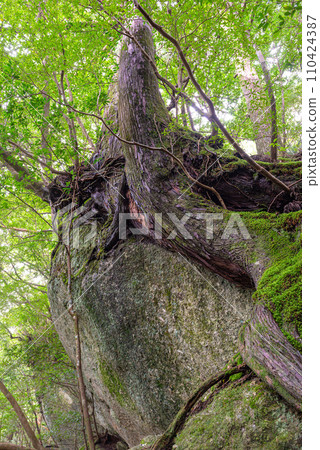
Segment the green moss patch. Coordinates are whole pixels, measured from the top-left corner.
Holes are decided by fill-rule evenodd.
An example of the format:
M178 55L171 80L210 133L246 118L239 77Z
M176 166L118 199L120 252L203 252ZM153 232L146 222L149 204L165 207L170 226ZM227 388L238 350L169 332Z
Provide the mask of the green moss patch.
M301 449L300 415L284 404L278 395L267 390L265 385L256 379L241 385L224 389L218 393L214 400L205 410L189 418L184 428L176 438L174 448L180 450L245 449L249 448L256 449Z
M264 167L274 175L276 176L287 175L293 175L299 179L302 175L302 166L301 161L295 161L276 163L271 163L258 161L259 164Z
M120 405L124 407L128 407L131 409L135 409L134 405L130 396L122 382L117 374L111 367L106 365L105 363L101 362L99 365L99 367L102 379L103 382L112 396L117 400Z
M264 213L242 213L242 217L256 243L256 251L252 254L253 261L259 258L261 247L269 258L268 267L263 274L253 297L257 302L262 302L272 313L274 318L286 336L295 348L301 350L301 343L297 338L296 332L301 338L301 315L302 311L301 298L302 294L301 267L301 211L280 215Z
M283 328L285 324L293 324L301 338L301 326L302 304L301 297L302 285L301 274L302 270L301 251L295 255L284 259L272 265L264 274L259 285L258 289L254 295L255 301L262 301L272 313L276 321L290 342L301 351L301 343Z
M263 167L276 176L292 176L297 179L301 177L302 171L302 166L301 161L280 162L274 163L258 161L256 162ZM224 152L224 157L220 158L220 165L216 165L212 170L217 172L217 174L221 172L220 166L221 164L224 173L230 173L235 171L240 168L245 167L250 167L248 162L231 154L227 155Z

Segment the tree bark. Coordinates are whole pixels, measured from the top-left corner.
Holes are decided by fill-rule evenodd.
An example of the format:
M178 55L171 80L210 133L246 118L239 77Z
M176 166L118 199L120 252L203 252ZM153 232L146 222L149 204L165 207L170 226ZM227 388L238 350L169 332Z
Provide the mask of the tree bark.
M270 103L271 119L271 161L277 161L278 145L278 139L277 118L276 101L273 90L271 80L270 73L268 69L267 64L263 55L261 51L256 47L256 53L262 69L264 76L265 81L267 88L268 95Z
M33 446L36 450L42 450L44 449L34 432L30 425L28 420L18 403L14 397L9 391L0 379L0 390L10 403L16 414L23 428L31 442ZM6 445L12 445L10 444L3 444ZM8 449L13 447L7 447Z
M190 194L191 188L185 187L185 177L173 168L171 158L167 154L136 145L123 144L123 150L126 161L125 172L133 207L132 212L141 212L149 215L149 234L155 239L155 214L162 214L163 238L156 243L194 259L229 280L247 287L252 287L257 283L256 271L239 251L234 251L232 241L216 236L214 240L208 241L204 233L203 218L198 218L205 208L199 206L199 200ZM144 24L142 19L135 19L131 32L140 43L140 47L128 38L124 40L120 58L119 77L119 126L121 139L153 147L166 146L177 156L181 156L185 147L195 147L194 138L190 133L190 139L184 135L182 144L172 147L169 138L160 134L170 122L170 117L160 94L157 79L151 64L144 54L148 53L153 59L154 50L151 32L148 25ZM174 239L168 239L172 223L167 213L176 214L177 218L189 213L192 217L184 226L192 238L186 239L180 231ZM223 212L217 206L216 212ZM209 201L208 208L212 207Z
M300 411L302 407L302 362L301 355L287 340L274 320L271 313L262 305L258 305L255 309L253 317L249 323L244 326L239 338L240 352L243 358L251 369L271 387L274 389L292 405Z
M259 260L255 263L248 261L250 250L244 251L242 246L235 248L233 239L223 239L217 233L214 240L208 241L205 235L201 214L202 210L222 212L218 205L212 209L212 203L208 202L207 208L199 205L199 199L190 194L190 188L181 189L184 178L173 166L167 153L151 151L150 147L167 146L176 155L181 157L182 149L178 145L170 147L170 139L161 133L170 122L170 117L159 92L157 80L150 58L154 59L154 50L151 32L148 25L144 24L142 19L135 19L131 32L140 45L128 38L124 40L121 52L119 74L119 125L121 138L134 144L123 143L123 150L126 161L125 171L129 192L129 210L135 213L140 212L148 215L149 219L148 227L149 235L157 244L198 262L231 281L246 287L256 287L270 260L267 248L261 248ZM270 332L270 336L277 335L278 343L273 341L267 352L274 366L281 365L278 355L284 349L293 355L289 344L278 328L271 314L262 316L258 309L251 325L253 329L262 321L266 333ZM299 377L295 379L293 388L288 381L292 374L279 371L277 374L272 372L274 378L281 387L278 391L288 400L293 396L292 391L299 383ZM254 345L257 336L249 335L249 327L246 336L246 346L252 348L250 364L257 368L251 361L255 360L268 371L268 357L260 359L259 350L263 345ZM172 228L168 213L181 217L188 213L191 217L185 224L188 238L180 228L174 237L169 236ZM162 239L156 239L157 214L162 214ZM293 370L299 373L299 351L292 359ZM183 147L192 146L192 134L189 139L184 135ZM248 248L254 251L254 241L246 242ZM142 227L142 221L136 220L134 225ZM299 402L295 400L295 406L299 407ZM263 371L257 369L261 376ZM142 147L134 143L142 143ZM149 54L149 59L144 54Z
M252 66L249 59L243 60L243 68L239 66L237 71L239 76L241 86L246 102L251 122L252 122L254 129L257 129L257 133L255 140L258 155L265 155L269 148L270 150L271 140L270 113L268 109L266 112L266 106L261 104L262 95L264 87L263 87L255 70Z
M2 442L0 442L0 450L34 450L29 447L20 446L15 444L8 443Z
M222 241L215 240L210 253L207 249L208 244L204 235L202 219L195 218L186 225L186 229L193 235L194 239L185 240L183 235L180 231L175 239L168 239L172 225L167 213L175 214L180 217L187 213L197 216L201 213L197 200L184 194L178 183L184 179L179 173L173 170L171 158L167 154L150 150L137 146L123 145L126 162L125 169L129 190L136 209L131 212L141 212L149 215L150 221L150 233L155 239L155 214L162 214L163 239L159 240L160 245L195 259L225 277L247 287L254 285L251 277L232 255L228 253L227 245L223 244L225 249L221 251ZM161 137L161 133L171 120L159 91L157 79L149 62L145 57L140 48L127 38L122 48L119 72L119 125L121 137L127 140L138 142L151 147L166 145L170 148L170 141L165 137ZM142 19L136 19L133 25L132 32L153 58L154 52L152 35L148 26L143 23ZM174 153L179 155L179 149L173 149Z

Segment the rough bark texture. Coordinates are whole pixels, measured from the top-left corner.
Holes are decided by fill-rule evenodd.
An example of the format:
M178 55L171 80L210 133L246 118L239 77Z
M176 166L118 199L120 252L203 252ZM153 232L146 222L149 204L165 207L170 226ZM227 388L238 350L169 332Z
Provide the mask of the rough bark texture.
M121 136L129 140L152 146L161 145L161 138L159 134L170 122L170 118L159 92L157 79L150 64L141 51L132 41L128 40L124 43L121 54L119 74L119 120ZM197 201L190 201L189 196L182 196L183 192L179 184L179 175L175 174L169 156L163 153L149 150L136 146L132 147L126 146L124 152L126 159L126 175L131 197L136 207L136 212L143 212L151 215L151 223L155 221L155 213L163 213L163 227L168 237L171 225L168 221L167 213L177 213L182 216L186 213L201 213L201 208L197 207ZM186 245L182 235L180 239L170 241L163 239L161 243L167 247L204 262L210 268L247 286L252 286L252 282L243 268L228 258L224 258L216 252L214 259L204 254L203 249L206 244L200 237L197 241L193 240ZM151 31L140 19L134 21L133 32L147 52L154 52ZM193 235L197 234L194 229L190 229ZM171 142L166 142L169 147Z
M301 411L302 403L302 362L301 355L287 340L275 322L271 313L264 307L259 305L254 310L253 317L248 325L246 325L240 334L240 351L243 358L256 374L262 378L268 385L274 389L291 404Z
M117 167L121 173L121 152L125 158L124 176L101 177L94 182L83 166L80 176L83 189L74 196L79 206L86 204L96 212L92 220L100 221L102 228L88 248L74 249L71 260L74 283L75 309L80 318L86 383L103 401L97 409L108 417L106 426L132 444L147 433L163 431L188 395L184 389L194 388L195 379L211 373L215 364L222 362L218 354L221 344L227 341L243 317L233 320L225 304L232 307L237 298L235 288L244 294L243 304L236 307L236 314L248 311L246 299L275 262L285 266L286 251L298 244L299 218L293 213L286 218L265 212L271 204L271 211L297 211L301 207L299 191L284 192L250 168L244 160L231 155L218 161L213 148L204 156L198 151L204 148L205 140L195 132L186 133L178 129L163 132L172 121L158 90L158 83L152 65L141 48L153 58L154 52L151 30L141 19L136 19L131 30L141 46L126 37L120 56L118 119L121 138L135 144L119 143L114 136L105 135L100 143L107 144L106 154L112 157L106 166L102 162L100 168ZM291 398L298 380L291 381L292 371L277 370L284 362L277 354L291 349L271 315L266 320L258 313L244 331L245 345L250 353L250 367L255 367L264 380L272 375L282 389L277 389L285 399ZM65 308L65 257L60 244L54 254L49 295L54 316L58 318ZM168 154L145 147L166 147L182 162L194 178L202 175L207 185L214 186L224 198L229 211L223 210L212 193L187 183L186 177ZM120 242L118 232L120 212L145 213L149 219L134 218L129 225L148 229L144 240L136 239ZM295 182L300 178L298 162L281 166L269 164L264 166L288 183ZM56 326L69 355L74 359L74 343L67 325L58 321ZM61 198L63 182L60 178L53 184L51 189L57 209L71 200ZM215 223L212 236L208 238L203 213L221 214L222 218ZM205 284L209 283L218 293L202 293L201 286L192 277L193 270L199 273ZM246 228L246 233L228 224L233 220L232 210L237 211ZM254 332L263 318L266 341L259 341ZM171 213L180 219L188 213L189 217L184 225L174 226ZM162 239L157 239L157 214L162 214ZM299 370L299 352L290 361ZM217 324L218 305L223 312L223 320ZM226 295L218 295L227 282ZM234 349L231 344L225 351L224 356ZM282 284L275 279L276 288L283 289ZM226 279L221 282L211 271ZM192 366L181 354L195 362ZM204 312L204 318L193 315ZM173 289L177 289L175 297L171 295ZM200 331L190 335L199 326ZM168 294L163 288L168 284Z
M271 142L271 137L270 114L269 110L265 111L267 108L265 102L262 102L264 86L263 87L255 70L252 66L249 59L243 61L243 67L239 66L238 71L241 86L246 102L250 118L257 133L255 140L257 152L258 155L264 155L269 151Z
M257 281L250 268L245 261L245 257L239 259L239 251L233 252L233 242L216 237L209 245L204 235L203 228L203 221L196 218L201 212L210 211L210 204L201 206L198 199L190 195L190 187L186 185L185 180L173 167L170 157L166 154L135 146L124 145L124 153L126 160L126 175L131 197L135 206L135 212L142 212L150 215L150 234L154 236L155 213L162 213L164 236L159 243L166 247L179 252L200 262L220 275L243 286L252 287ZM166 143L170 149L170 139L160 136L163 127L169 124L170 118L159 92L157 79L151 66L139 47L128 39L123 44L120 61L119 78L119 123L121 136L126 139L154 147ZM186 240L179 232L175 239L167 240L172 224L168 218L168 213L174 213L180 217L187 213L194 216L185 226L193 239ZM143 47L145 51L152 55L154 51L151 33L147 25L140 19L134 21L133 32ZM195 143L190 136L190 140L186 139L181 143L186 147ZM172 149L178 156L181 150L177 144ZM250 199L248 209L253 205ZM250 182L254 185L254 176ZM223 212L217 208L216 212Z

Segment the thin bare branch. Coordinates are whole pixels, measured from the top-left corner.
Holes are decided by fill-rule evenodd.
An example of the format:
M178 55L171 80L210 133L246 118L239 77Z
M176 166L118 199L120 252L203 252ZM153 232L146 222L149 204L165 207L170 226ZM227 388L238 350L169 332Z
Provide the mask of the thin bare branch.
M29 158L32 159L37 162L42 166L47 168L54 174L61 175L65 175L68 173L66 172L57 170L50 166L46 163L35 156L29 152L25 149L19 144L10 140L7 141L13 146L17 148Z

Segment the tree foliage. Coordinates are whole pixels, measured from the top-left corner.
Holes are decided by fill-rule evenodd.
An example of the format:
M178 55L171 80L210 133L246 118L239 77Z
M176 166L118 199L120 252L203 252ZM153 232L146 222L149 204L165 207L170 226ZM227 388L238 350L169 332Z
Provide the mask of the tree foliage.
M118 69L120 45L123 35L127 34L132 20L138 13L133 2L120 0L46 1L20 0L16 2L0 0L0 209L0 288L1 377L21 403L33 425L39 414L39 399L50 385L72 383L74 372L53 328L46 292L46 282L49 276L50 254L56 242L52 228L46 188L58 174L70 172L70 167L82 161L89 161L93 153L98 152L103 138L101 117L117 133L117 123L113 123L107 113L112 104L113 87ZM262 69L255 50L260 49L266 59L276 100L277 122L281 144L282 158L300 149L301 59L301 1L251 0L236 2L198 0L162 1L148 0L140 3L157 23L177 40L199 83L213 102L218 115L234 137L241 141L254 141L256 134L255 124L251 121L238 73L248 60L259 76L259 88L254 93L257 107L263 115L270 107ZM182 92L199 108L204 110L205 104L182 65L176 48L158 32L154 32L157 68L160 75L176 88L174 93L166 83L160 82L160 90L177 127L191 127L205 136L212 132L210 122L185 101ZM5 399L0 396L0 440L6 440L12 435L13 442L27 445L28 441ZM39 431L45 443L50 442L50 433L45 426ZM220 153L231 151L231 145L226 143ZM43 190L39 197L39 185Z

